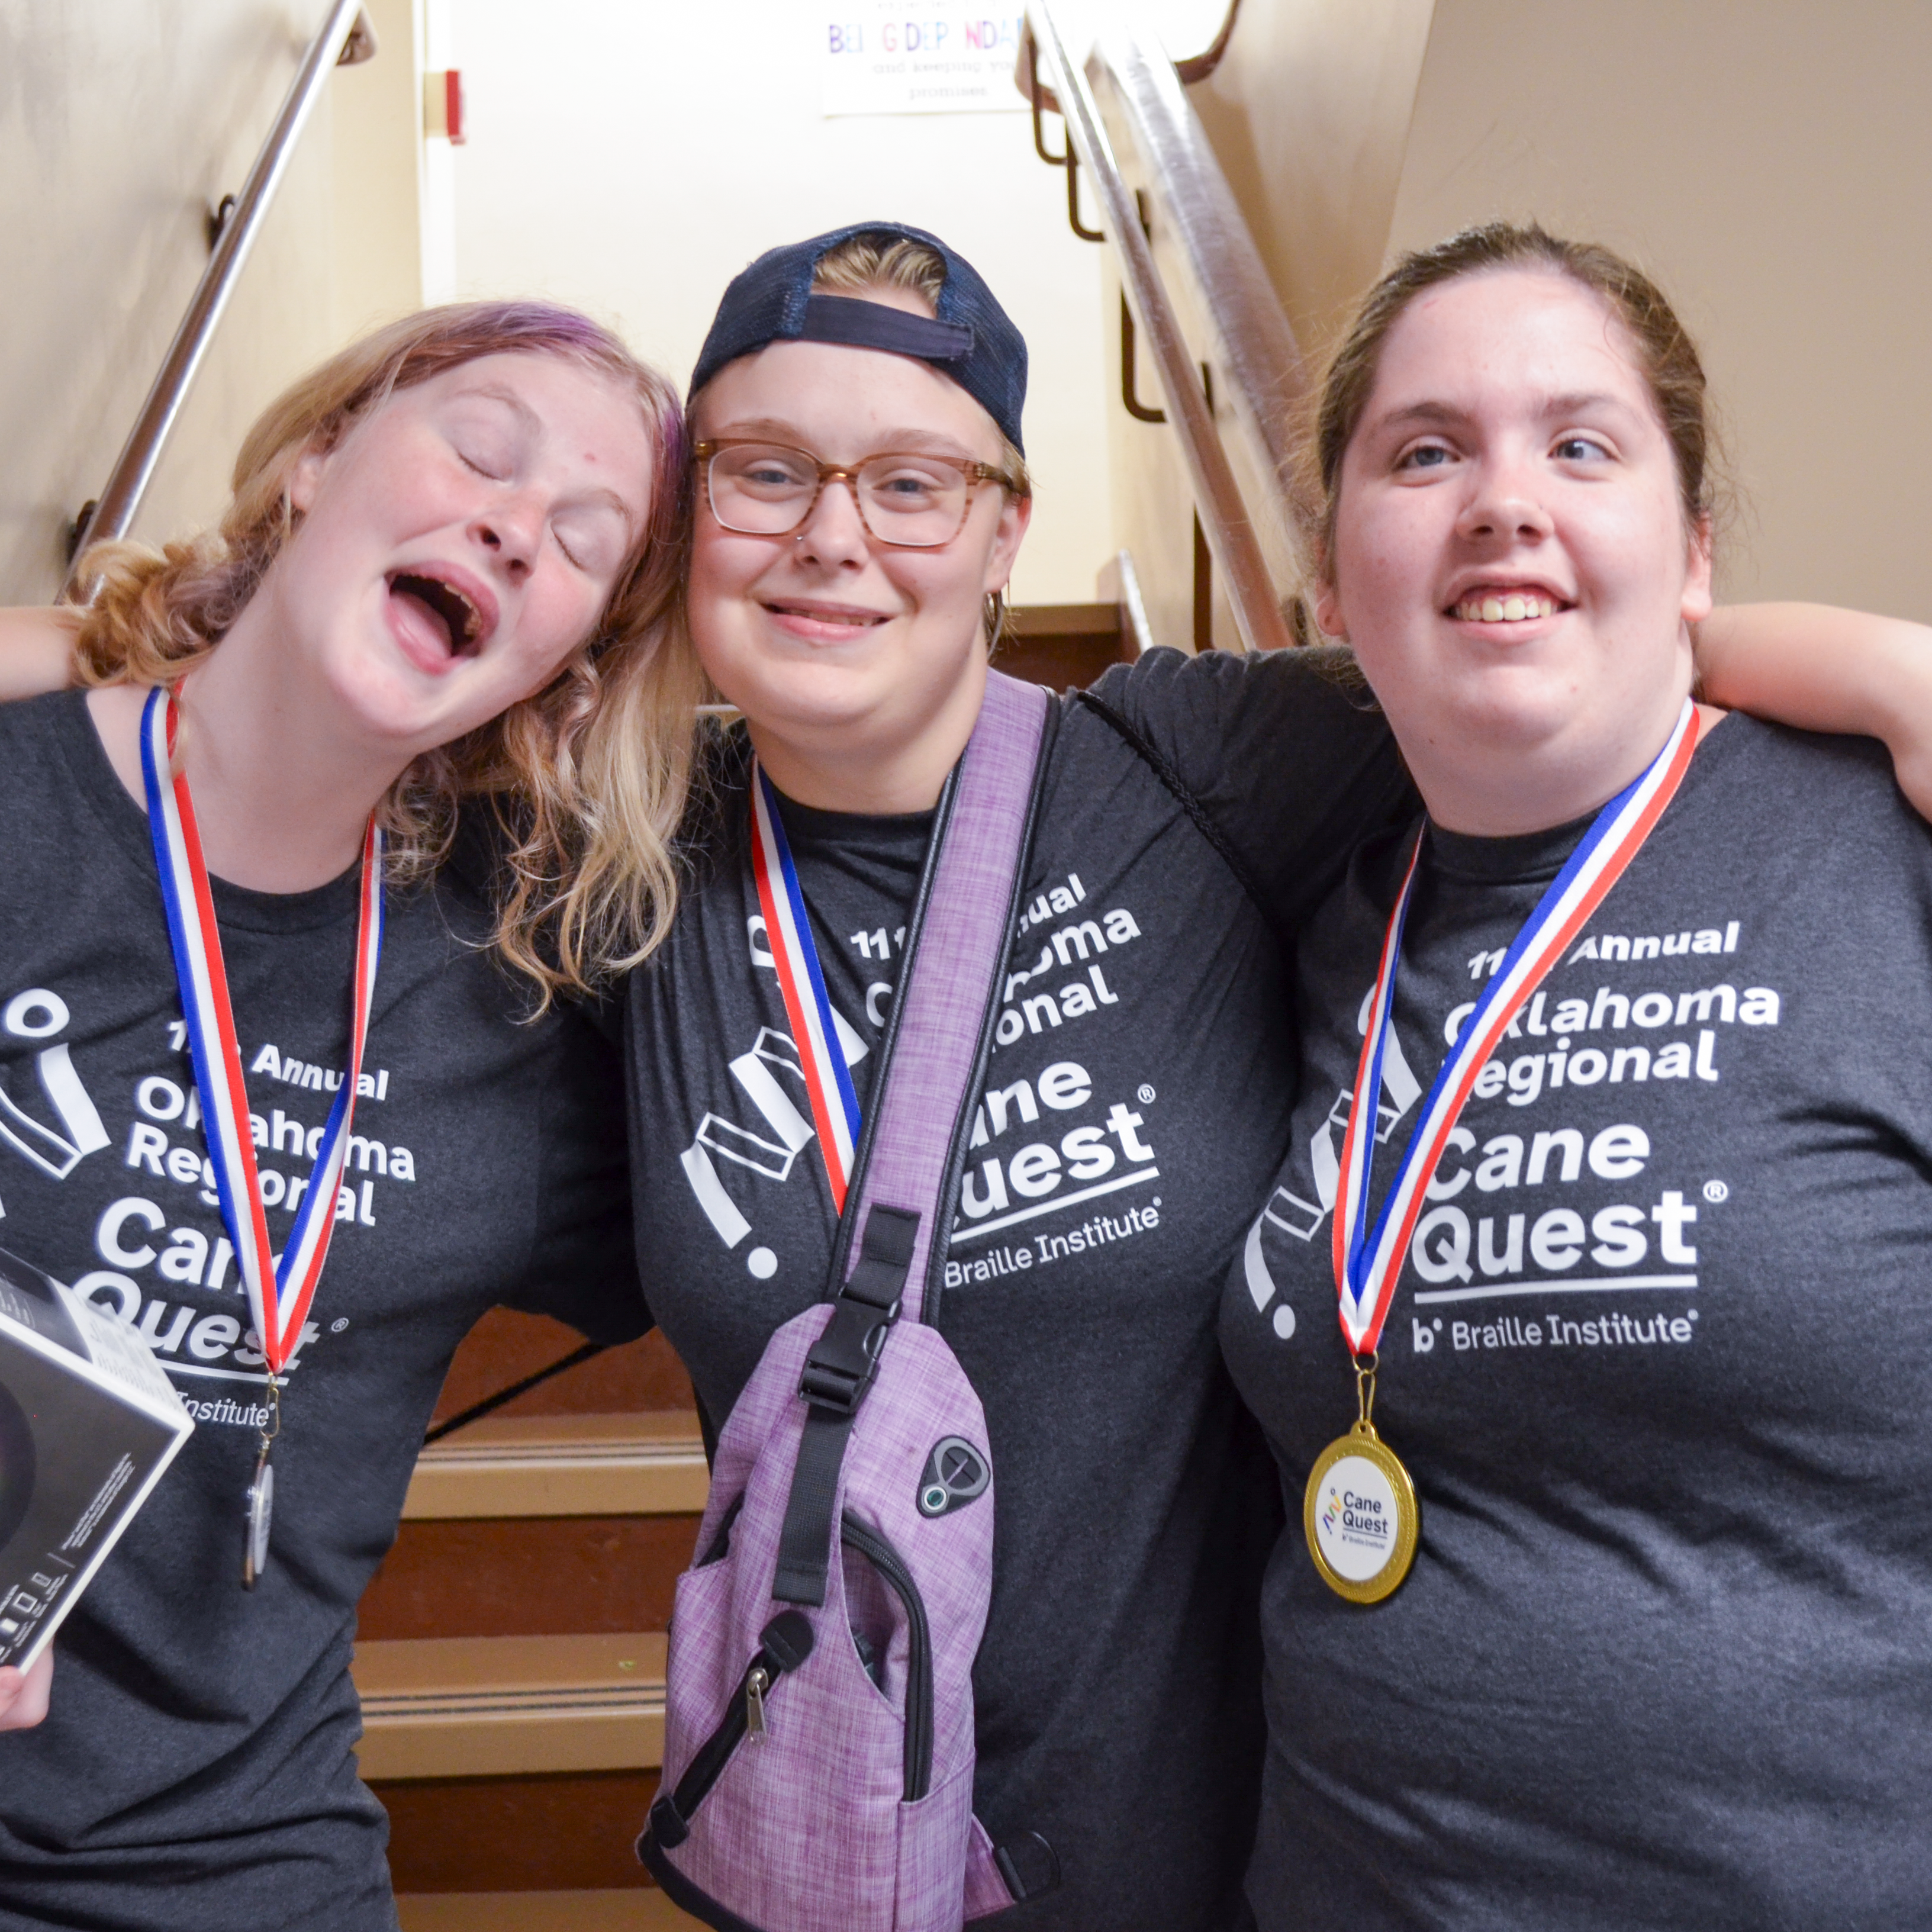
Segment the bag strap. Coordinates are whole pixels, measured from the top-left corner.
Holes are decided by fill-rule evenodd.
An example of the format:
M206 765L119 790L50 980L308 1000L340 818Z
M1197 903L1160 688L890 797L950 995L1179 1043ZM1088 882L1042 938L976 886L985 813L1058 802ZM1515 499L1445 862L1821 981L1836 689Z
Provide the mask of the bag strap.
M944 1210L956 1184L964 1130L990 1050L1000 976L1011 941L1046 762L1052 700L1046 690L991 672L978 721L938 809L893 1006L832 1261L832 1317L807 1356L798 1392L809 1406L782 1534L775 1599L812 1605L823 1603L844 1447L893 1322L922 1318L945 1256Z
M979 720L960 764L946 821L935 826L928 875L902 970L854 1193L860 1212L840 1231L846 1251L868 1231L872 1209L884 1204L920 1216L904 1270L906 1315L921 1319L928 1275L937 1277L945 1244L938 1215L953 1146L968 1122L990 1047L1002 972L1012 941L1046 762L1052 696L1042 688L991 672Z

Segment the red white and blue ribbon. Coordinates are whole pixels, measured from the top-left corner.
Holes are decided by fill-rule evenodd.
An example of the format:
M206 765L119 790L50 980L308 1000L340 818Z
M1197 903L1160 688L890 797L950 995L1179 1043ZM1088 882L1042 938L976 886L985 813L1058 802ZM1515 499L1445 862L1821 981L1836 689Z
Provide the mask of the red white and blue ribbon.
M1521 1007L1574 940L1647 838L1682 782L1698 740L1696 707L1688 699L1669 739L1645 772L1605 806L1518 934L1459 1035L1425 1100L1372 1234L1365 1235L1384 1048L1389 1036L1402 940L1426 830L1419 834L1384 940L1343 1144L1333 1228L1333 1253L1342 1329L1353 1353L1364 1355L1376 1349L1432 1178L1478 1076Z
M770 780L754 761L752 776L752 861L758 892L793 1038L798 1048L817 1133L824 1156L836 1212L842 1214L860 1131L861 1114L826 992L802 891Z
M187 776L172 768L178 719L173 693L158 686L146 701L141 746L148 814L202 1114L206 1141L225 1221L246 1287L260 1342L272 1376L279 1376L294 1350L326 1262L333 1228L376 981L382 931L382 834L372 819L364 838L349 1060L286 1245L278 1260L267 1227L243 1074L213 901Z

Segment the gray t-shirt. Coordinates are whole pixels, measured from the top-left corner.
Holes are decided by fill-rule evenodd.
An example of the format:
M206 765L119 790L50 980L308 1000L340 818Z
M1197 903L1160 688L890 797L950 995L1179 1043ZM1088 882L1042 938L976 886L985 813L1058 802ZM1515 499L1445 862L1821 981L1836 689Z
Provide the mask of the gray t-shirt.
M1312 1568L1298 1519L1309 1466L1355 1414L1330 1257L1330 1204L1367 992L1413 830L1370 843L1307 931L1299 971L1306 1067L1291 1155L1228 1284L1220 1326L1230 1367L1274 1444L1293 1524L1270 1568L1264 1599L1270 1742L1252 1899L1267 1930L1383 1928L1869 1928L1932 1923L1932 836L1900 798L1876 746L1811 739L1733 716L1709 736L1652 836L1500 1046L1434 1180L1384 1330L1376 1421L1418 1485L1422 1533L1412 1574L1388 1602L1364 1610L1332 1595ZM1445 1043L1584 827L1518 839L1430 836L1403 947L1372 1192L1378 1208Z
M392 892L348 1167L328 1262L284 1391L270 1562L255 1591L242 1590L243 1499L256 1451L264 1368L212 1187L147 820L110 769L79 693L0 707L0 1243L134 1324L198 1418L196 1431L59 1633L51 1717L37 1730L0 1734L0 1924L191 1932L392 1928L383 1811L356 1775L358 1708L346 1668L358 1598L391 1542L422 1432L454 1348L480 1313L498 1300L545 1311L614 1340L645 1326L630 1238L617 1065L580 1018L516 1024L524 1000L478 948L488 929L483 892L448 868L433 889ZM272 1236L285 1237L346 1057L358 873L309 892L271 896L214 884Z
M1015 1932L1202 1932L1233 1923L1253 1823L1260 1743L1256 1592L1275 1524L1272 1472L1220 1366L1214 1324L1222 1275L1286 1144L1293 1061L1286 968L1270 925L1174 793L1106 722L1076 703L1061 717L937 1321L986 1406L998 1490L992 1614L976 1667L977 1813L998 1843L1036 1831L1058 1852L1063 1888L1000 1918ZM727 747L700 873L668 946L631 980L632 1132L648 1299L720 1424L776 1328L824 1294L834 1222L810 1119L746 859L742 740ZM1385 731L1330 680L1317 654L1252 661L1160 652L1106 679L1100 692L1142 732L1287 921L1316 902L1354 833L1408 796ZM929 823L812 812L782 806L833 1006L844 1022L864 1106Z

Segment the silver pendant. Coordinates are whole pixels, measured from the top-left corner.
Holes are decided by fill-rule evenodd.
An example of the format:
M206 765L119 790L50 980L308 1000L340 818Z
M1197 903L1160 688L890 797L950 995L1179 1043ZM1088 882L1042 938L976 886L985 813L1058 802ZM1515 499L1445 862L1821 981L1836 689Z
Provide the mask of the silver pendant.
M246 1498L247 1536L242 1580L244 1588L252 1590L266 1570L272 1526L274 1471L269 1460L271 1444L264 1442Z

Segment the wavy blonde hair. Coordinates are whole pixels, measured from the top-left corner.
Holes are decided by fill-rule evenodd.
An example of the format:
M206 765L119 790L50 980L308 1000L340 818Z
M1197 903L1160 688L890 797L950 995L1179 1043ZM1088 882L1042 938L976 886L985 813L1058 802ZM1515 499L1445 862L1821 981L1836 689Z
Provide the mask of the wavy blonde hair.
M502 835L494 944L535 986L540 1012L560 991L591 989L646 957L664 938L676 910L680 869L675 842L692 779L695 707L708 689L676 612L689 532L689 461L677 392L606 329L575 311L542 303L490 302L452 304L422 311L372 332L297 382L268 406L245 437L232 475L232 500L216 530L157 549L124 541L94 546L82 561L93 592L76 642L80 682L176 685L218 646L300 522L287 497L292 467L305 452L329 449L398 392L479 357L510 352L558 356L613 380L638 401L652 453L650 511L598 623L548 686L463 737L422 754L398 778L379 807L392 879L424 878L447 856L464 800L487 799Z

